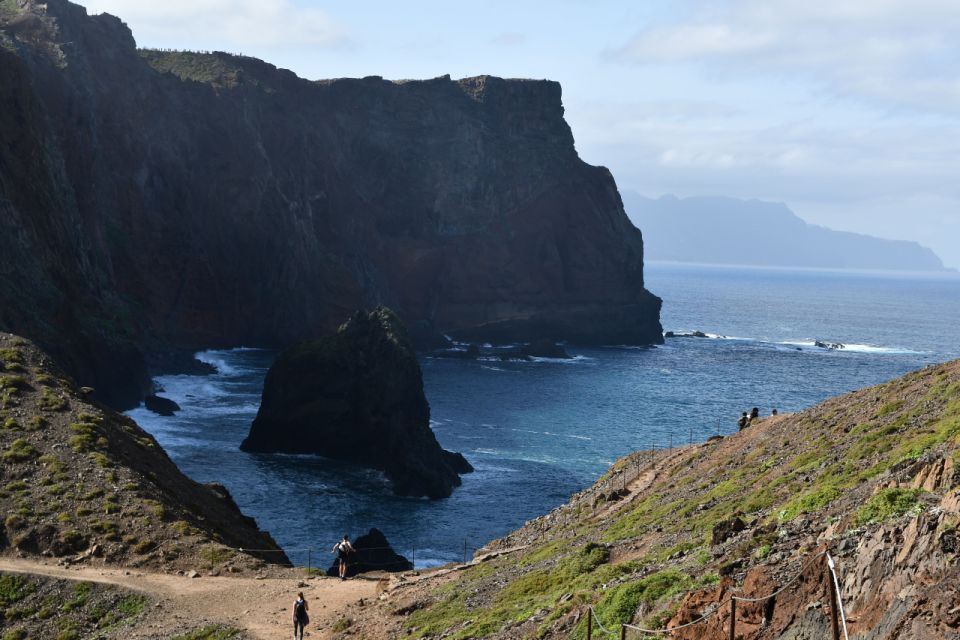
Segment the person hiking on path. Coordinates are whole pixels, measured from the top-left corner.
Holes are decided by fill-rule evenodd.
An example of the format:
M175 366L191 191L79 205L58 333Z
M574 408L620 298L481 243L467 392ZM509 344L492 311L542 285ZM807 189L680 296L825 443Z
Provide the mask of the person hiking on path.
M743 412L737 423L739 430L743 430L747 425L748 420L748 416L747 412Z
M355 550L349 540L348 536L345 534L341 540L333 546L333 552L337 553L337 558L339 562L339 576L341 580L345 580L347 571L347 555L354 552Z
M294 640L298 640L298 628L299 630L299 640L303 640L304 627L309 623L308 609L309 608L302 592L299 592L297 599L294 603L293 608Z

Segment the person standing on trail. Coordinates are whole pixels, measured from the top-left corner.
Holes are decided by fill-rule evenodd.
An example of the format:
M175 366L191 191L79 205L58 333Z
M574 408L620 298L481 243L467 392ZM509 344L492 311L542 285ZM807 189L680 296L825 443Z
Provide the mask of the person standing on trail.
M347 555L356 551L349 540L348 535L344 534L342 540L335 544L332 551L336 553L339 564L339 576L341 580L345 580L347 571Z
M303 640L304 627L309 623L308 608L309 608L302 592L299 592L297 599L294 603L293 608L294 640L298 640L298 629L299 631L299 640Z

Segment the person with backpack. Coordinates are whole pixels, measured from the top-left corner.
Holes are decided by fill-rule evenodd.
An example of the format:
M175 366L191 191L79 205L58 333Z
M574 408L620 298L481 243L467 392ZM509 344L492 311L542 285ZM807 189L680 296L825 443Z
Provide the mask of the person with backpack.
M308 605L302 592L299 592L297 599L294 603L293 608L294 640L298 640L298 629L299 631L299 640L303 640L304 627L309 623Z
M332 551L336 553L339 564L339 576L341 580L345 580L347 571L347 555L356 551L349 540L348 535L344 534L342 540L335 544Z
M738 425L738 430L743 430L747 426L748 420L748 416L747 412L743 412L737 423Z

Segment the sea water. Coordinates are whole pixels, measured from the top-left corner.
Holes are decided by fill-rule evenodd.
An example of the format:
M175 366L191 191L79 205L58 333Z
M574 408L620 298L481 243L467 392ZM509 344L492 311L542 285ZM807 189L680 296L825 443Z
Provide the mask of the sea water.
M422 567L452 561L561 504L597 478L618 457L636 449L681 444L735 431L738 415L756 405L765 416L775 407L781 412L799 411L833 395L878 383L932 363L960 357L955 324L960 315L960 278L951 276L780 270L652 264L646 268L647 287L663 298L663 328L677 332L703 331L709 338L668 338L664 345L646 349L620 346L586 349L568 346L573 360L538 359L531 362L468 361L421 357L426 394L431 406L431 424L442 447L463 453L476 468L450 498L435 501L395 497L379 473L308 455L249 454L238 450L257 411L265 373L276 354L255 348L202 352L199 358L214 365L219 373L208 376L164 376L157 381L183 409L174 417L160 417L141 408L129 413L154 436L184 472L198 481L224 483L242 510L272 534L296 564L329 565L332 545L344 533L357 536L376 526L398 550ZM843 349L816 348L815 341L844 344Z

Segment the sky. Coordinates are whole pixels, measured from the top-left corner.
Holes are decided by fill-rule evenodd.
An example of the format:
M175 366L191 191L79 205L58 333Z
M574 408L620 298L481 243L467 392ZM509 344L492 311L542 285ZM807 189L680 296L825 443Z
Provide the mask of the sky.
M255 56L311 79L376 75L391 79L492 75L556 80L561 82L566 116L583 160L610 168L620 187L648 195L719 195L785 202L807 222L894 239L915 240L933 249L949 267L960 267L960 4L955 0L832 0L827 4L796 0L664 1L656 0L525 0L366 2L358 0L81 0L91 13L110 12L129 24L140 46L230 51Z

